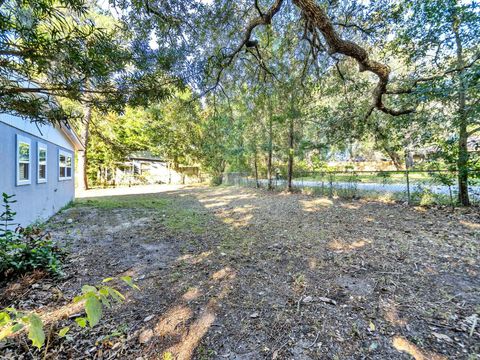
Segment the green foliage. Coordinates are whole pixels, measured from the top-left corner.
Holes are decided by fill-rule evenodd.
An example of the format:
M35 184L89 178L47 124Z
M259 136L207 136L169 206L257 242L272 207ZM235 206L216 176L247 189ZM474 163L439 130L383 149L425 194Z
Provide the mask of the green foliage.
M65 337L69 331L71 327L67 326L59 330L58 335L61 338Z
M130 276L123 276L119 279L109 278L104 279L101 285L97 286L85 285L82 288L82 294L74 298L74 302L83 302L86 317L76 317L75 322L79 327L84 328L88 325L92 328L99 323L102 317L104 307L111 308L111 300L121 304L125 299L124 295L113 286L107 286L103 284L116 280L119 280L135 290L139 290L139 288L132 280ZM14 334L19 332L23 329L27 329L28 333L28 337L34 347L41 348L44 344L46 339L43 322L39 316L33 312L29 313L20 312L11 306L0 311L0 341ZM57 335L61 338L65 337L70 330L70 326L66 326L58 331Z
M148 151L154 155L162 158L174 165L196 165L199 153L200 136L199 127L199 104L193 101L189 92L178 92L173 96L147 108L135 108L127 106L122 114L110 113L106 114L96 111L92 113L92 125L90 129L90 140L87 147L88 155L88 165L87 172L90 183L94 185L102 185L98 173L106 168L112 175L120 162L124 162L132 153L139 151Z
M43 324L41 320L38 316L34 314L30 314L28 317L29 321L28 323L29 327L28 338L32 341L32 345L38 348L42 347L45 340L45 334L43 328Z
M145 111L139 108L135 109L127 107L123 114L110 113L106 114L96 111L92 111L92 122L94 125L90 127L90 140L87 145L88 157L88 164L87 171L89 182L93 185L102 185L99 181L98 176L98 172L106 169L113 171L119 163L124 161L130 153L140 150L146 150L148 147L150 132L148 132L148 118Z
M82 115L77 112L72 112L60 105L55 98L70 99L84 104L88 103L103 111L110 110L121 111L126 103L136 106L148 104L150 100L158 101L166 96L170 91L166 84L172 85L180 82L166 77L165 72L171 65L171 61L165 61L168 56L161 53L154 54L151 50L130 43L131 36L127 28L103 10L96 7L95 3L84 0L65 0L60 2L47 0L24 1L20 0L8 0L0 2L0 81L1 111L18 115L39 122L61 122L67 117L77 117Z
M80 327L85 327L88 319L88 323L91 328L98 324L103 314L103 307L111 308L111 300L121 303L126 298L118 290L111 286L103 285L114 280L114 278L107 278L102 281L102 285L98 286L84 285L82 288L82 294L74 298L74 302L85 301L85 306L86 318L77 318L76 321ZM130 287L139 291L138 285L134 284L131 277L127 276L123 276L119 278Z
M449 172L433 172L429 174L432 178L434 182L450 187L452 187L455 183L455 173Z
M159 198L153 198L150 196L124 196L122 197L101 197L93 199L77 199L75 202L75 206L90 206L101 209L135 208L149 209L154 210L163 210L168 208L172 203L167 199Z
M82 328L85 328L87 325L87 319L84 317L80 317L75 319L76 324Z
M51 240L50 234L43 231L42 227L34 226L24 228L18 227L14 230L10 230L16 213L12 211L11 204L15 202L12 195L3 194L3 206L5 210L0 217L3 224L3 228L0 234L0 273L6 276L16 275L36 269L44 269L49 271L54 274L61 274L61 258L63 254L56 244Z
M134 289L140 290L139 289L139 287L135 284L133 282L131 277L129 276L122 276L121 279L123 281L129 286Z
M13 223L16 213L12 209L12 204L16 203L16 200L13 200L15 194L9 195L5 193L2 193L2 204L3 210L0 216L0 220L2 227L0 230L0 237L12 236L13 232L12 233L11 227L17 224Z
M90 327L94 327L99 322L102 315L102 304L99 299L95 296L88 296L85 303L85 309L89 323ZM105 300L103 301L107 301L109 300Z
M148 145L148 149L155 154L158 154L176 165L180 164L189 165L196 163L199 156L199 146L202 141L200 132L201 114L199 101L194 100L190 91L177 92L172 98L163 101L157 105L149 108L147 114L148 123L145 133L149 138L144 142Z
M391 177L392 177L390 172L384 171L380 171L377 175L382 179L382 183L385 184L387 184Z
M39 316L33 313L25 314L17 311L15 308L10 307L0 311L0 340L18 332L24 328L28 328L28 337L31 341L33 346L40 348L42 347L45 340L45 334L43 328L43 324Z
M157 212L161 215L165 225L169 229L177 231L182 231L198 233L202 233L205 229L202 225L205 220L205 215L184 207L169 199L157 198L153 198L150 196L125 196L121 197L110 197L82 200L76 200L75 206L89 206L101 209L136 208L147 209Z
M479 96L477 83L480 71L476 44L479 36L478 10L473 2L403 0L394 3L390 1L364 2L360 1L321 3L331 19L345 19L345 24L334 25L343 38L366 48L369 58L387 64L393 70L384 99L385 105L394 108L416 107L417 112L404 116L391 116L380 111L368 112L371 107L372 76L358 71L355 61L347 56L335 55L334 60L322 46L322 37L305 41L310 32L303 16L298 22L299 4L284 4L268 25L257 26L253 32L257 47L243 48L233 56L227 55L244 39L246 23L259 12L249 2L157 0L123 0L113 3L125 16L115 20L93 9L95 24L101 24L114 43L128 50L116 71L90 84L103 95L93 97L91 102L102 111L108 109L100 104L106 102L118 111L117 103L133 105L120 114L95 111L89 146L88 176L93 180L107 168L111 173L132 151L148 150L174 164L201 165L215 185L221 184L223 172L247 172L266 179L268 170L279 168L285 177L289 156L293 154L294 172L299 173L319 168L315 162L361 157L378 160L379 156L392 160L397 169L404 168L404 154L426 153L424 161L429 161L433 151L445 166L468 172L480 161L458 151L460 123L465 122L470 140L478 132ZM102 93L104 89L119 89L128 95L120 102ZM463 111L459 109L459 93L465 93L466 103ZM160 84L153 102L149 101L154 83ZM178 87L177 77L188 80L189 87ZM461 69L457 53L462 48L465 68ZM262 0L257 6L265 12L271 4ZM125 74L125 67L139 71L131 77ZM148 77L148 67L158 74L157 78ZM458 161L463 156L468 160L466 165ZM118 30L118 38L111 34L111 29ZM126 79L118 84L112 79ZM132 91L132 77L137 86ZM98 57L106 55L100 51Z

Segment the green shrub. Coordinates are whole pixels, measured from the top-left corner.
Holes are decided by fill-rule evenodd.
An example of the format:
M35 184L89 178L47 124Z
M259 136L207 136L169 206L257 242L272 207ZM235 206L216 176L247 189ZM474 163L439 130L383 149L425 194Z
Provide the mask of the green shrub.
M63 255L61 251L53 242L49 233L45 232L40 226L33 226L25 228L18 226L12 231L12 227L15 226L14 219L16 213L12 211L11 204L16 202L13 198L14 196L3 193L2 196L4 210L0 216L2 227L0 231L0 274L7 277L27 272L36 269L44 269L54 274L61 274L61 262L60 260Z
M140 288L135 284L130 276L123 276L118 279L112 278L106 278L98 286L84 285L82 288L82 293L74 298L74 303L83 302L83 306L86 316L79 317L75 318L75 323L83 329L88 325L92 328L99 323L102 317L104 308L110 308L112 302L121 303L125 300L125 296L114 287L105 285L105 283L109 283L114 280L121 280L136 291ZM0 341L1 341L25 328L28 332L28 337L31 341L33 347L41 348L45 343L46 338L50 339L51 333L47 337L45 333L44 326L41 318L33 312L22 312L12 307L9 307L4 309L0 310ZM70 330L70 326L65 326L56 334L61 338L65 337ZM48 339L43 358L45 359L47 355L48 345ZM54 329L52 325L50 332Z
M223 175L221 174L219 175L212 175L210 180L210 184L213 186L218 186L222 184L223 180Z

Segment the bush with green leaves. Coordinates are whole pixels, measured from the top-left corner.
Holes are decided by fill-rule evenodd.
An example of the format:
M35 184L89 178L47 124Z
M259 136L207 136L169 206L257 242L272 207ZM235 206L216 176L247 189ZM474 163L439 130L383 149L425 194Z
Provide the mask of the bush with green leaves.
M431 172L430 175L434 183L435 183L448 187L449 193L449 198L451 206L455 206L455 202L454 200L452 188L455 184L456 180L456 174L453 172Z
M33 313L28 314L17 311L14 307L8 307L0 312L0 340L1 340L25 328L28 328L28 337L31 341L33 346L40 348L43 344L45 340L45 334L43 330L43 326L42 321L39 316Z
M103 280L101 284L96 286L88 285L83 285L81 295L74 298L74 303L82 302L85 312L85 316L75 318L75 323L83 329L88 325L91 329L99 323L103 315L104 307L110 308L113 301L119 304L123 302L125 298L123 294L114 287L105 284L115 280L120 280L135 290L139 289L130 276L123 276L118 279L112 278L107 278ZM25 329L28 333L28 337L31 341L33 347L42 348L45 343L46 336L43 323L40 317L34 313L27 313L21 312L11 306L0 311L0 341ZM65 337L70 330L70 326L66 326L57 331L57 336L61 338ZM49 338L54 334L49 334Z
M84 285L82 288L82 294L74 298L74 302L85 301L85 307L86 317L80 317L75 319L76 323L81 327L86 327L87 323L90 327L94 327L100 320L102 316L104 307L111 308L111 301L115 301L121 303L125 298L120 292L113 287L104 284L111 282L115 278L107 278L102 281L102 285L98 286ZM138 289L138 286L133 283L131 277L126 276L119 278L134 289Z
M13 195L8 195L3 192L2 197L4 211L0 215L0 221L2 224L0 231L0 272L5 278L11 276L27 272L36 269L44 269L54 274L61 274L61 260L63 253L59 247L52 240L50 234L38 226L31 226L24 229L14 222L16 213L12 209L12 204L16 202Z

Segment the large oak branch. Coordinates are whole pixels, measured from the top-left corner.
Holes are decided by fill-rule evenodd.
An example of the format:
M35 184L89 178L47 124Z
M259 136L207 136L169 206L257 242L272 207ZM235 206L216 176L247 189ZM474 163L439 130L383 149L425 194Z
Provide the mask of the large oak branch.
M328 50L331 55L336 54L342 54L356 60L359 65L360 71L368 71L374 73L378 78L378 82L374 90L372 106L367 115L370 115L375 108L385 113L396 116L414 112L414 109L398 110L391 109L386 106L383 101L383 96L387 91L387 87L391 70L388 66L377 61L370 59L367 51L357 44L351 41L342 39L323 8L318 5L315 0L291 0L302 12L307 21L321 32L328 46Z

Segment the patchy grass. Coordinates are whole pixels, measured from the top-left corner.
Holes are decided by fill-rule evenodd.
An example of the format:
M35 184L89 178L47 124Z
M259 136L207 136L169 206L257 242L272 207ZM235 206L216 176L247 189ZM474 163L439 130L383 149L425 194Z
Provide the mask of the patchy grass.
M85 206L103 210L127 209L148 210L152 211L163 219L166 226L173 231L189 231L200 235L204 231L203 223L207 218L206 214L187 208L184 205L181 198L177 199L166 199L144 195L126 195L128 196L108 197L103 197L91 199L79 199L71 206L76 207L83 207Z
M202 214L190 209L178 208L167 208L166 210L167 218L165 222L166 226L170 229L174 231L190 231L196 234L200 234L204 232L205 226L206 215Z
M172 201L168 199L157 198L141 195L126 195L128 196L107 197L103 197L88 199L82 199L76 200L73 206L77 207L86 206L92 207L98 209L104 209L108 210L115 209L136 208L145 209L162 210L172 205Z

